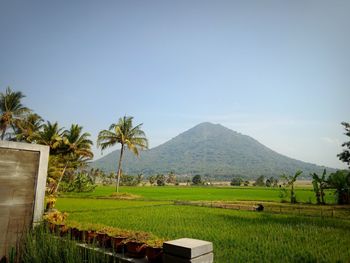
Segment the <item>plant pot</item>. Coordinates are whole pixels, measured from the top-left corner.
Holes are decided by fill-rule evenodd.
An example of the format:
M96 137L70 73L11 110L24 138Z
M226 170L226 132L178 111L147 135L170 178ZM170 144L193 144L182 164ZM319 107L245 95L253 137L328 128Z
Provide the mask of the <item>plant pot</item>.
M92 244L96 239L97 235L96 231L92 230L91 230L84 231L84 235L83 233L84 238L83 241L88 244Z
M146 253L146 249L147 245L145 243L134 241L128 241L126 245L127 251L127 255L133 258L141 258L145 257Z
M125 246L124 241L128 238L124 237L112 237L114 236L110 237L111 243L112 248L117 252L120 253L125 251L125 247L123 246Z
M69 234L70 228L68 226L64 225L59 225L59 229L58 232L61 237L65 236Z
M54 223L50 222L47 223L48 227L50 233L55 233L56 225Z
M96 238L99 246L105 248L111 248L111 238L108 234L101 232L96 232L97 236Z
M153 263L162 263L162 261L163 249L160 247L151 247L149 245L146 249L146 254L148 261L148 262Z
M83 231L82 231L77 228L71 228L71 239L75 240L80 241L83 239Z

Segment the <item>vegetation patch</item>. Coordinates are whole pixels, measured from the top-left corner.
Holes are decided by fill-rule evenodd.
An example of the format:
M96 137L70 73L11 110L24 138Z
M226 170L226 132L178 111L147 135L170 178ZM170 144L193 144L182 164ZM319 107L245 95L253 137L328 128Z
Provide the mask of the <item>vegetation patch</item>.
M127 200L131 200L140 199L141 197L142 196L134 194L128 193L123 193L125 192L121 193L115 192L110 195L113 199Z

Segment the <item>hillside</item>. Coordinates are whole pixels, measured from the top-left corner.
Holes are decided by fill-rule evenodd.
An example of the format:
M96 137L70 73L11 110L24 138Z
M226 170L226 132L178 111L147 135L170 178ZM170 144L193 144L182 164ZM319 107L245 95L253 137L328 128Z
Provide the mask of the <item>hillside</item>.
M123 163L123 171L130 174L142 173L147 174L166 173L173 171L177 174L199 174L210 177L220 179L232 177L233 174L249 178L255 177L261 175L272 176L270 175L278 176L284 173L292 174L299 169L303 171L303 176L308 176L310 172L320 172L326 167L323 167L286 157L266 147L251 137L233 131L219 124L205 123L201 123L161 145L146 151L141 152L140 158L137 158L127 151ZM102 169L106 171L116 171L117 167L117 160L119 156L119 151L117 150L92 163L93 167Z

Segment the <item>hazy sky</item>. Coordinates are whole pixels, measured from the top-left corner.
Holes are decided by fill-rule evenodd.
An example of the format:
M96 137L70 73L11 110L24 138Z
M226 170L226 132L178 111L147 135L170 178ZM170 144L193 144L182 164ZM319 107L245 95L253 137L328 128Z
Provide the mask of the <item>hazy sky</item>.
M280 1L244 0L237 1L203 0L147 1L143 0L107 1L60 1L0 0L0 92L9 86L26 94L25 104L47 120L58 121L61 126L69 127L71 123L78 123L91 133L95 142L99 131L106 128L125 114L134 116L136 123L143 123L152 148L203 121L219 123L229 128L251 136L279 153L301 160L333 167L346 167L335 157L341 150L341 143L347 139L339 122L350 121L350 0L313 1L301 0ZM95 154L98 158L101 153L95 148Z

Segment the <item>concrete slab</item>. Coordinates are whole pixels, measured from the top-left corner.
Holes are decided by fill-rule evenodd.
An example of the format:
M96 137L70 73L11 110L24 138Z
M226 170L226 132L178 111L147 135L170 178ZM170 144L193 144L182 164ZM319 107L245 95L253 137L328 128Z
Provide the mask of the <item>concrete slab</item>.
M164 242L163 246L163 250L165 254L167 254L180 257L182 258L191 259L202 255L207 254L213 251L213 246L212 242L205 241L196 239L184 238L179 239L165 242Z
M163 262L166 263L213 263L213 259L214 259L213 253L209 253L195 258L189 259L178 257L172 255L166 254L163 255Z

